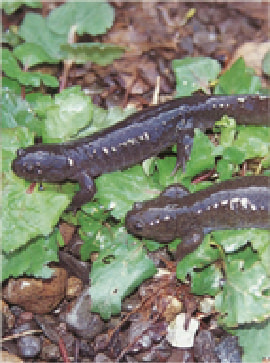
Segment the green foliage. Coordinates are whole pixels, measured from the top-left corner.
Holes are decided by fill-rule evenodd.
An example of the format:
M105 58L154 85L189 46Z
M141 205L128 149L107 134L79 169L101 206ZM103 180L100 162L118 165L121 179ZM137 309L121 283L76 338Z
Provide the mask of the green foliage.
M239 343L243 348L244 352L243 353L242 359L244 363L262 362L269 357L269 347L270 325L270 321L269 319L262 323L255 323L243 326L235 330L231 330L231 333L239 337Z
M262 65L263 71L266 75L270 76L270 49L265 55L263 60L263 64Z
M142 245L121 229L114 233L114 244L99 253L98 260L93 263L91 274L91 286L90 291L91 295L92 311L100 313L104 319L109 319L111 315L120 313L121 309L121 300L133 291L136 287L140 285L142 281L150 277L155 273L156 269L152 261L147 257Z
M261 88L261 82L259 77L254 75L254 70L250 68L246 67L245 63L243 58L239 58L231 67L231 68L226 71L219 79L218 84L215 89L215 94L252 94L258 92Z
M25 68L29 68L35 65L43 63L58 63L56 62L58 61L51 57L44 51L43 47L37 44L33 43L24 43L19 45L15 48L14 49L13 53L16 58L23 64Z
M29 7L34 8L41 8L42 6L42 2L40 1L33 1L29 0L23 1L17 1L11 0L13 1L7 1L7 0L2 2L1 7L6 13L7 14L9 15L13 13L20 7L25 4L26 5Z
M45 108L45 119L43 125L42 132L43 142L58 142L65 141L80 130L90 123L92 116L92 106L91 99L82 92L79 86L75 86L64 90L60 93L56 95L54 99L49 106L46 99ZM44 111L44 104L42 101L41 106Z
M12 53L7 49L2 49L2 69L5 74L12 79L17 80L20 84L28 86L36 87L40 87L42 81L45 85L51 87L58 87L58 80L54 77L50 75L46 74L42 74L41 72L30 72L22 71L18 64L16 59Z
M215 81L221 69L220 64L215 60L210 58L204 57L187 57L180 60L177 59L172 61L172 66L175 73L177 85L176 84L177 97L186 96L190 96L194 92L200 89L207 92L209 86L209 82Z
M53 261L58 262L58 249L57 240L58 234L55 230L53 233L47 236L43 237L36 238L32 240L28 243L24 245L20 248L12 252L2 254L2 280L4 280L11 276L14 277L18 277L24 274L29 276L33 276L43 278L50 278L54 270L50 268L46 265Z
M80 35L87 33L93 35L103 34L112 26L114 19L114 8L104 1L100 1L96 2L68 2L56 8L49 14L47 22L48 27L52 32L66 36L71 28L71 27L75 27L77 33Z

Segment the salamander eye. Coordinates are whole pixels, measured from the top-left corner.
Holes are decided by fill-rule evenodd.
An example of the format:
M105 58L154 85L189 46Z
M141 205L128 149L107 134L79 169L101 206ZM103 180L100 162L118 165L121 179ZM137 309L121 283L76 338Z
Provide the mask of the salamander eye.
M141 231L143 227L143 224L140 222L136 222L134 226L137 231Z
M26 151L22 148L21 148L17 150L17 156L25 156L26 155Z
M134 203L134 207L133 205L134 209L141 209L142 207L142 203L141 202L138 202Z

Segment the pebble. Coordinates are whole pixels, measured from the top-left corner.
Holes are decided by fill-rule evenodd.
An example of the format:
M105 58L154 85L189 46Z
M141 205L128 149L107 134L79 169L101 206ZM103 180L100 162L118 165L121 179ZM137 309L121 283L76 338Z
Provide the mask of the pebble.
M10 279L3 291L3 297L10 303L20 305L27 311L40 314L49 312L53 310L65 296L65 293L67 281L67 274L65 270L61 268L56 268L53 277L49 279L42 279L26 278Z
M41 359L42 359L47 362L50 361L60 361L60 353L58 345L50 343L47 343L50 341L46 341L43 345L41 353Z
M41 341L39 337L30 335L28 336L24 336L19 338L17 342L17 343L19 354L22 358L33 358L37 356L40 352L41 348Z
M91 298L89 294L89 286L87 286L80 296L77 299L71 311L66 314L66 321L68 328L80 337L90 340L100 333L101 333L105 326L105 324L98 314L91 313Z

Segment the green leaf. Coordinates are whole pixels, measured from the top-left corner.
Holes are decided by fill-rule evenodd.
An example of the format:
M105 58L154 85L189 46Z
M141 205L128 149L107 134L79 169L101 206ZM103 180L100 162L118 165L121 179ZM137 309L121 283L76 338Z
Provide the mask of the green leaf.
M54 104L46 108L46 118L43 125L42 136L44 142L62 142L67 140L90 122L92 115L92 105L90 97L87 96L81 91L79 86L75 86L64 90L55 96Z
M113 62L113 60L120 58L124 52L124 48L122 47L111 44L95 43L78 43L74 44L65 44L60 47L63 52L64 58L69 59L79 64L83 64L89 61L96 63L103 66L107 65Z
M37 44L33 43L24 43L22 44L17 46L13 51L13 53L17 59L19 59L22 64L26 67L28 68L41 63L56 63L59 61L54 58L51 57L45 52L43 47Z
M13 25L11 25L2 35L2 43L6 43L10 45L12 47L14 47L20 44L22 41L21 37L17 34L18 29L17 26Z
M125 171L119 171L108 174L104 174L97 179L96 178L97 192L96 197L105 208L111 211L112 216L118 219L123 219L129 209L130 210L134 202L153 198L160 192L159 187L156 183L154 183L152 178L148 177L144 174L141 166L135 166Z
M59 35L49 29L47 25L47 18L43 18L41 15L32 13L26 13L22 24L19 31L19 35L28 43L33 43L41 46L48 55L55 60L60 60L62 56L60 49L60 45L66 43L67 39L67 34ZM58 21L61 19L61 15Z
M185 177L191 178L205 170L210 170L214 168L215 164L215 148L207 136L198 129L195 129L195 133L194 138L193 147L191 151L190 160L186 164L186 168Z
M33 240L12 253L2 255L2 281L10 277L18 277L22 275L34 276L37 278L50 278L54 270L47 266L48 263L53 261L58 262L58 247L57 242L56 233L53 233L49 236L45 237L41 237Z
M7 172L11 170L11 163L14 158L19 147L25 147L34 142L34 134L24 127L16 127L18 128L6 129L1 129L2 135L2 172Z
M41 81L46 85L52 87L58 87L58 81L55 77L37 72L26 72L22 71L18 65L17 61L9 50L3 49L2 55L3 57L3 62L2 66L4 71L8 77L18 80L20 84L36 87L40 87Z
M215 296L218 291L219 293L220 289L220 282L223 277L223 275L220 269L218 268L213 264L209 265L211 266L206 267L200 271L194 272L194 270L191 274L192 279L191 288L192 293L199 295L210 295Z
M220 252L218 248L213 248L211 241L211 235L209 234L205 236L203 241L197 249L193 252L189 254L182 260L177 264L177 278L184 281L187 274L192 273L193 269L201 269L207 265L208 265L220 258Z
M3 1L3 4L2 2L1 6L5 12L9 15L15 12L18 8L24 4L32 8L42 8L42 2L38 1L28 1L30 0L22 1L16 1L13 0L9 1Z
M215 94L253 94L259 91L261 87L261 83L260 78L254 75L254 71L251 69L246 67L245 63L243 58L239 58L231 67L231 68L224 73L219 79L219 82L215 89Z
M222 323L229 327L234 327L240 324L263 321L270 316L270 296L265 296L264 291L270 288L270 283L263 265L258 261L250 267L245 268L242 260L234 260L227 265L226 276L226 284L221 292L215 297L216 310L223 314Z
M2 89L6 91L8 91L8 90L18 95L22 94L21 93L21 87L19 83L15 80L9 79L11 78L5 77L3 75L2 80Z
M22 100L20 96L16 95L15 93L8 89L2 89L2 99L1 103L2 111L2 128L13 128L19 126L24 126L28 128L32 131L39 135L41 134L41 124L38 119L34 115L34 113L27 101Z
M216 170L219 175L219 178L222 182L231 178L235 170L234 166L233 165L230 161L222 159L217 161Z
M164 157L166 158L156 160L156 164L159 172L159 182L161 185L165 187L171 184L175 183L179 183L181 179L182 174L183 175L181 170L178 170L176 174L172 176L172 172L174 169L176 165L176 157Z
M189 96L194 92L200 89L207 91L209 87L209 83L215 80L220 72L221 68L219 63L215 60L207 57L187 57L180 60L177 59L172 61L172 66L176 76L176 85L177 97L184 96Z
M237 139L233 142L233 147L237 148L244 153L245 159L248 159L258 157L264 157L268 155L269 151L270 130L269 127L242 126L239 126L239 130Z
M87 33L93 35L103 34L112 26L114 19L114 8L103 0L98 2L68 2L54 9L50 14L48 18L48 25L52 32L63 35L67 35L72 27L75 27L76 32L80 35Z
M243 326L235 330L232 330L232 333L237 336L238 336L239 340L239 344L243 347L243 354L242 359L244 363L264 362L264 358L266 362L270 352L269 347L270 325L270 321L269 319L261 323L255 323Z
M265 54L262 65L263 71L266 75L270 76L270 50Z
M13 55L9 50L4 48L3 50L2 48L2 71L9 77L13 79L17 79L19 77L22 72L17 62L17 61Z
M41 235L48 235L52 230L54 226L58 221L61 214L69 204L70 200L67 195L57 193L52 191L40 192L37 187L31 192L27 191L30 184L21 179L17 178L13 173L7 173L3 179L3 212L2 216L3 232L2 248L5 253L12 252L24 245L31 239Z
M118 242L116 246L109 249L104 250L104 252L99 254L98 260L94 262L91 272L91 286L90 291L92 304L91 311L100 313L101 317L105 319L110 319L111 315L120 313L121 309L121 300L141 284L141 282L150 277L155 273L156 269L152 261L147 256L141 244L135 243L135 240L131 238L124 232L120 233L114 237Z

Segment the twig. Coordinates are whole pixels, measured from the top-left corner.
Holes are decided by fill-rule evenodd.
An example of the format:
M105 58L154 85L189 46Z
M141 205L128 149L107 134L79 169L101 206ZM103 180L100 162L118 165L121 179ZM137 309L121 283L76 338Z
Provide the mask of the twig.
M22 336L31 335L35 333L42 333L42 330L27 330L27 331L11 335L4 338L1 338L0 341L2 343L6 341L16 339L22 337Z

